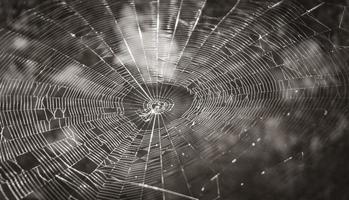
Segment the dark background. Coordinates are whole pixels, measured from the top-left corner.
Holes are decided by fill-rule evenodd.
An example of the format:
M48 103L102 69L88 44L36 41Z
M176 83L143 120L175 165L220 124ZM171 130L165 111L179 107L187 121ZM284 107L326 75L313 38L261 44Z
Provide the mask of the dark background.
M261 195L265 199L275 199L276 195L278 200L285 199L323 199L344 200L349 199L349 127L346 123L341 130L342 131L341 138L336 140L325 142L326 146L312 158L304 160L303 167L304 172L302 177L297 177L297 172L292 176L292 170L297 171L298 165L290 168L276 168L277 170L271 172L271 176L266 180L253 177L258 169L258 164L262 165L263 157L263 152L267 147L261 147L260 152L256 156L246 157L242 168L237 169L233 172L240 170L243 175L250 174L249 180L256 180L248 187L244 188L236 187L235 184L240 184L239 177L235 180L225 180L224 175L222 181L226 184L221 186L229 192L229 188L238 188L230 191L235 194L237 193L241 194L241 199L260 199ZM0 0L0 26L3 27L17 17L24 11L37 5L45 0ZM345 0L328 0L328 5L319 11L314 13L315 17L330 27L334 28L338 28L338 20L341 13L337 11L339 5L349 6ZM206 10L206 15L215 16L217 17L222 16L235 4L236 0L208 0L207 3L210 9ZM310 9L324 1L314 0L297 0L307 8ZM347 124L347 109L333 113L333 118L339 120L339 116L345 116L344 119ZM319 116L313 116L309 117L304 114L305 122L310 124L319 120ZM348 45L348 35L337 33L338 40ZM312 135L318 135L310 128L307 134ZM337 129L340 123L334 123L333 129ZM283 170L290 170L286 172L276 171L280 169ZM287 173L289 177L279 175ZM229 193L225 193L224 196L229 197ZM225 160L221 162L224 164ZM286 181L281 179L288 179Z

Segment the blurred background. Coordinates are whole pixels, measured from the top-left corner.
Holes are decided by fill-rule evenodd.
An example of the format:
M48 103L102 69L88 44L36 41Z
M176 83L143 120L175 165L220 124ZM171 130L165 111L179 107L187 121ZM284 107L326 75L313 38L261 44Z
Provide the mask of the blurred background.
M234 166L227 168L228 163L235 162L231 155L236 155L240 148L235 145L235 150L229 150L230 147L224 147L227 155L222 157L215 162L216 168L222 172L221 176L222 199L228 199L232 196L236 199L273 199L277 200L288 199L299 199L303 200L314 199L348 200L349 196L349 110L348 102L343 102L342 109L329 111L323 110L309 114L303 109L298 111L296 107L289 112L296 115L297 126L286 121L270 119L253 127L245 132L246 140L255 135L264 135L267 142L244 155L242 159ZM344 0L297 0L309 10L324 2L328 3L312 15L334 31L340 26L346 28L331 32L330 37L343 49L347 51L349 44L348 30L349 26L348 1ZM0 26L4 27L26 10L34 7L44 0L0 0ZM223 17L236 2L235 0L208 0L204 15L216 17ZM285 151L284 143L292 148L287 147L287 154L294 155L288 159L296 161L286 165L285 154L279 152ZM342 53L344 65L348 67L348 53ZM265 166L269 166L268 162L273 163L271 169L265 169ZM326 122L321 123L324 117L324 112L326 116ZM289 107L289 102L284 101L284 105ZM232 178L229 174L237 175ZM266 173L268 176L260 177ZM239 145L244 145L242 140Z

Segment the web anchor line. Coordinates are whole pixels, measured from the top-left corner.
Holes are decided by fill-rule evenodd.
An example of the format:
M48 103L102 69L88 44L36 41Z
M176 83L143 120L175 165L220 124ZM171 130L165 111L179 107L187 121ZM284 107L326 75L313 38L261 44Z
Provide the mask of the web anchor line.
M116 178L114 177L111 178L114 179L116 181L137 186L144 188L151 189L156 191L160 191L166 193L181 197L186 199L195 200L199 200L199 199L194 197L183 194L173 191L158 187L149 185L142 183L137 183L128 181L124 181Z

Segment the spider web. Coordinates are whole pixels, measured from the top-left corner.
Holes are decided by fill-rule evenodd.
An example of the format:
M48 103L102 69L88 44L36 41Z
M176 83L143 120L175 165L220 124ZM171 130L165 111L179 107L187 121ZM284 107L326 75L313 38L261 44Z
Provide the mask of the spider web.
M348 74L348 5L344 2L309 1L301 3L289 0L275 1L241 0L227 1L230 6L216 10L220 2L200 0L100 0L92 1L64 0L49 0L41 3L25 12L0 30L0 136L0 199L215 199L292 199L325 197L341 197L331 176L323 176L323 182L314 183L314 179L327 169L334 173L343 169L329 147L335 148L335 153L345 152L347 122ZM328 162L328 168L323 169L323 162ZM323 183L329 184L325 193Z

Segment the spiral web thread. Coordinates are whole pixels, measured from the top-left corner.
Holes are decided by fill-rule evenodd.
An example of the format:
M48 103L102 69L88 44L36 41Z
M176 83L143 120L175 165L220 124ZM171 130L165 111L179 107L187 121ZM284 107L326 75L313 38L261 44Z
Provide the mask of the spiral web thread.
M273 176L280 167L300 165L311 153L311 149L290 150L295 144L285 129L300 133L296 136L305 141L312 140L314 136L306 132L312 124L304 119L316 115L321 117L314 128L320 133L332 132L333 127L338 127L338 120L330 114L345 107L348 94L347 54L348 42L344 39L349 30L348 8L346 4L321 2L307 7L293 1L235 1L224 15L217 17L207 16L211 4L202 0L112 0L83 1L68 0L64 1L48 1L26 12L11 24L1 30L0 42L1 46L0 119L1 132L0 155L0 199L182 199L219 199L230 195L221 178L234 168L238 168L239 161L247 159L260 150L258 146L271 145L280 155L279 159L264 163L260 168L253 171L256 176ZM167 119L177 115L170 112L153 116L148 123L143 123L137 114L125 117L124 110L128 104L122 100L132 91L134 102L143 102L164 96L169 97L186 98L177 92L175 87L186 87L194 97L191 107L169 123ZM330 24L318 16L318 12L330 7L338 11L338 22ZM238 177L234 186L247 187L243 177ZM327 134L326 137L317 137L318 142L335 138L337 134ZM142 128L137 127L133 120L142 122ZM266 133L257 132L260 126ZM345 113L339 118L345 121Z

